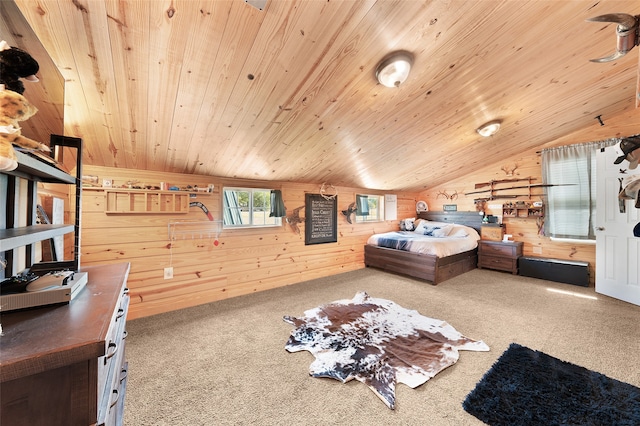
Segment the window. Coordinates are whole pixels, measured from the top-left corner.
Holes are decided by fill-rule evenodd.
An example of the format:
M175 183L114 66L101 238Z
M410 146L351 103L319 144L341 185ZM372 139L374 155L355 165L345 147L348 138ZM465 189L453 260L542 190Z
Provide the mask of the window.
M597 142L546 149L542 151L542 167L543 183L553 185L547 188L545 221L544 226L545 235L556 238L569 239L595 240L593 225L596 215L596 151L615 142L609 141Z
M375 195L357 194L356 197L356 223L375 222L383 221L384 217L384 196Z
M281 226L283 220L279 217L270 217L271 203L271 189L241 188L223 188L223 224L224 228L244 227L250 227Z

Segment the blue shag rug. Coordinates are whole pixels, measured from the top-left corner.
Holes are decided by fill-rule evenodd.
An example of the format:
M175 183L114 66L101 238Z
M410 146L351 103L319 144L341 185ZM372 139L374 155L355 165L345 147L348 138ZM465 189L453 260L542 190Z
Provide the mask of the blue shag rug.
M592 425L613 426L640 425L640 388L608 377L604 375L550 356L517 344L513 342L480 381L474 390L468 394L462 405L466 411L491 426L540 425Z

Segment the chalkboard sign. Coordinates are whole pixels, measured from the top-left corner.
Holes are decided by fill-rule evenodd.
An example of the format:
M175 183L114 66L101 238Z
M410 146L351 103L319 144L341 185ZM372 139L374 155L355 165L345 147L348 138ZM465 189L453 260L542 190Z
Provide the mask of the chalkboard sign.
M330 199L325 199L321 194L306 194L305 197L305 245L325 243L337 242L337 196Z

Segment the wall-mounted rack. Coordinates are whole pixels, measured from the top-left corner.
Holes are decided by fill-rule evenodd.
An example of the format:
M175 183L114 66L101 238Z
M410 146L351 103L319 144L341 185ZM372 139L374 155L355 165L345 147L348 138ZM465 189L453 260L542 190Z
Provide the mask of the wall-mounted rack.
M215 220L213 221L173 221L168 223L168 236L170 241L173 241L177 239L213 239L217 242L222 229L222 220Z
M104 192L105 196L105 214L174 214L178 213L183 214L189 213L190 201L198 197L212 196L210 192L171 191L118 188L84 188L85 191L97 191Z

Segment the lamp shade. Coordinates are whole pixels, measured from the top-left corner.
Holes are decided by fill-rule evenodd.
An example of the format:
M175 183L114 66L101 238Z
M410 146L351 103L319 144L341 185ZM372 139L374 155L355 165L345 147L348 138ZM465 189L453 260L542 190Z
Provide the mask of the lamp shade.
M397 87L407 79L411 68L413 59L412 59L411 55L405 52L399 52L389 56L380 63L376 70L376 77L381 84L387 87Z

